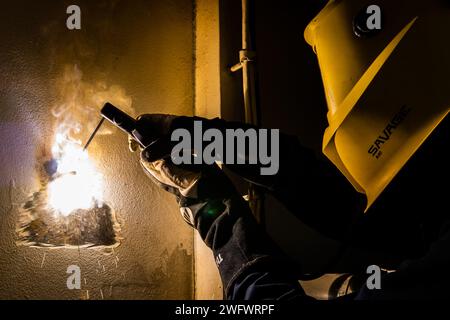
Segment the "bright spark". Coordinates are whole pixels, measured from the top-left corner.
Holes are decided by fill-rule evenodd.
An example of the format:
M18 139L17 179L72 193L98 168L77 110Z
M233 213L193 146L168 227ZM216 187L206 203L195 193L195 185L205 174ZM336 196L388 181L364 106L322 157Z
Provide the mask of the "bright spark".
M103 176L98 172L79 142L71 140L63 134L58 133L55 138L55 142L52 148L53 158L56 159L58 165L54 180L51 181L48 186L48 206L60 214L66 216L78 209L88 209L97 206L102 206L103 200Z

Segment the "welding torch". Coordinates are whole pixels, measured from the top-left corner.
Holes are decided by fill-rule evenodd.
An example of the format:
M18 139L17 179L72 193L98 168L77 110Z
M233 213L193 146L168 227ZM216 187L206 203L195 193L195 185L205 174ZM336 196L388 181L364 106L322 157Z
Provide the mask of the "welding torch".
M143 136L137 129L137 121L133 118L124 112L108 102L103 107L100 112L102 117L100 121L95 129L87 141L83 149L85 151L95 136L106 118L112 124L131 136L143 149L153 141L149 141L148 137Z

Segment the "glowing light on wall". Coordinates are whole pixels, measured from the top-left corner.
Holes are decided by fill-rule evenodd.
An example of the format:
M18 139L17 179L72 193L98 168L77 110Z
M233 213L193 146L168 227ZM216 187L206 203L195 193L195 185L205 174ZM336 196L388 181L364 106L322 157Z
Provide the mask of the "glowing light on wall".
M48 189L48 204L49 208L62 215L66 216L78 209L87 209L95 207L101 207L103 204L103 177L96 169L89 157L88 153L84 151L79 141L74 141L70 139L63 133L57 133L55 137L55 142L52 148L53 159L56 160L57 166L56 172L53 179L49 182Z

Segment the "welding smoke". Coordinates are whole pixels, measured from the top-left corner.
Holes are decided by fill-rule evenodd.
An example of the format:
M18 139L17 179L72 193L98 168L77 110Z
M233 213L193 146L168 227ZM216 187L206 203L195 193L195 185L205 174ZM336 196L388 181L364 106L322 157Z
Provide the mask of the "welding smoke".
M105 102L109 101L114 104L120 106L126 113L134 115L135 113L132 107L132 99L128 96L123 88L117 85L109 85L102 81L91 82L83 80L83 74L77 65L66 65L60 77L55 80L55 93L58 98L56 103L52 110L52 114L56 118L55 125L55 131L62 134L75 141L85 141L97 124L100 117L100 110ZM98 134L107 134L111 132L107 127L101 130Z

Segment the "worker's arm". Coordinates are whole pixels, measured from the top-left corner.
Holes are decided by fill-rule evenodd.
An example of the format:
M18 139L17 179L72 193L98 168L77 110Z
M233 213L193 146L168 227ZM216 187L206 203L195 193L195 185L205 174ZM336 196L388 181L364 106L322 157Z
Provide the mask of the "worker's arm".
M362 212L365 204L364 196L356 192L344 176L328 161L322 161L316 157L313 151L302 146L296 137L279 133L279 171L274 175L261 175L261 165L224 164L226 168L270 192L303 222L330 237L342 240L344 235L348 234L348 229L354 216ZM217 129L225 135L226 129L241 129L245 130L253 127L244 123L226 121L218 118L209 120L203 118L162 115L144 115L138 119L138 125L145 134L155 136L155 142L147 148L149 160L159 159L170 154L174 144L171 140L171 133L175 130L181 128L186 129L193 134L193 126L194 120L202 121L203 132L209 129Z
M169 158L149 162L146 150L141 152L141 162L147 174L164 189L176 195L180 208L181 213L186 222L196 229L208 247L212 249L221 277L225 293L227 299L303 299L305 296L295 277L299 267L284 255L256 222L250 211L248 205L237 192L227 177L216 165L185 168L173 165Z

